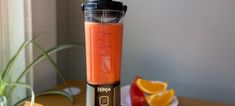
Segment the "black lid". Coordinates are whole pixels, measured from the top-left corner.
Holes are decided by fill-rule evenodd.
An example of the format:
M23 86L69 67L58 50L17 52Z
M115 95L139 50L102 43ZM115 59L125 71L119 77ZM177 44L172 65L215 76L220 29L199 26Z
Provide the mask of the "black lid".
M83 4L82 5L83 12L85 10L114 10L126 12L127 8L127 6L122 3L123 2L108 0L88 0Z

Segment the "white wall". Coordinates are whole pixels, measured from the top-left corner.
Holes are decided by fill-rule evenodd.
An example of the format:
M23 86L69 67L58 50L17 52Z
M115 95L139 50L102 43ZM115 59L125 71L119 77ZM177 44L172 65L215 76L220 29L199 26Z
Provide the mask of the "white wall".
M53 47L56 45L56 0L32 0L32 4L33 30L34 36L40 33L40 35L37 39L37 42L46 49ZM54 69L47 60L40 63L40 64L35 67L34 76L34 83L35 91L40 91L49 89L55 86L57 81L56 73L55 73ZM34 57L35 57L42 53L38 50L38 49L34 48Z
M150 0L146 1L142 0L125 0L128 6L128 11L125 20L125 27L123 55L122 76L123 85L131 83L136 75L140 75L147 79L169 81L170 88L176 89L176 94L182 96L187 96L191 97L218 101L230 103L235 103L235 83L234 85L235 77L235 16L235 0Z
M232 83L235 81L235 45L234 41L235 37L235 13L234 0L150 0L146 1L142 0L123 0L128 6L128 11L125 18L125 29L123 47L122 80L122 84L130 84L136 75L140 75L147 79L168 81L171 88L175 88L178 95L230 103L235 103L235 84ZM81 10L80 9L80 1L72 0L60 0L60 6L67 11L60 10L59 30L60 34L63 33L58 40L61 42L77 42L84 43L83 26ZM60 65L63 64L65 69L64 73L68 79L85 79L85 70L84 47L77 50L72 50L62 55L66 58L59 58ZM62 20L60 15L63 15Z
M84 18L80 5L82 4L83 0L70 0L69 10L69 14L70 14L69 20L70 36L69 35L70 42L75 42L83 44L85 43L84 28L83 29L84 23ZM69 62L68 69L69 70L67 74L68 79L74 79L81 80L86 78L85 73L85 47L84 45L78 48L74 49L71 50L68 56L69 56L68 58Z
M74 42L82 44L80 47L71 49L66 51L60 52L57 57L58 61L58 63L60 66L67 80L85 80L85 58L84 33L83 24L84 26L83 15L83 14L80 6L83 1L84 0L58 0L57 3L57 14L58 22L57 26L58 30L57 29L58 35L58 43L61 44Z

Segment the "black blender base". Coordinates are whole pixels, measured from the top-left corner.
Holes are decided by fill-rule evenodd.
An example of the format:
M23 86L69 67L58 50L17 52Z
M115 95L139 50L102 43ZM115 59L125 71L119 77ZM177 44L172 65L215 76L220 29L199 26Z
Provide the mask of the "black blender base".
M87 84L87 89L86 102L86 106L121 106L120 103L120 83L115 84L99 85L95 85Z

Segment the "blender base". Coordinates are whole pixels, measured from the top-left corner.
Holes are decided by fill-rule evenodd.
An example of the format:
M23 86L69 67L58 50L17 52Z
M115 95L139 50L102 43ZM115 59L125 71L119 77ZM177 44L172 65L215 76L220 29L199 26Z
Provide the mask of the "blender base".
M87 83L87 93L86 102L86 106L121 106L120 103L120 82L114 84L100 85L94 85Z

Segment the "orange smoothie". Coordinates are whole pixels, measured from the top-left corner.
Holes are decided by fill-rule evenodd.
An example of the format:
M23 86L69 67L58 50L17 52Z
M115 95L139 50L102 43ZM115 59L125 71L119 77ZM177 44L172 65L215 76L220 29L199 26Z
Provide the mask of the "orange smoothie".
M122 42L123 24L121 23L101 23L89 22L85 22L85 33L86 37L85 38L86 44L86 48L87 78L87 82L91 84L112 84L120 81L121 60L122 46Z

